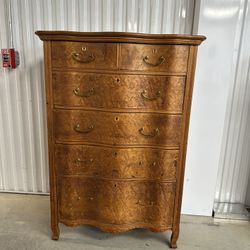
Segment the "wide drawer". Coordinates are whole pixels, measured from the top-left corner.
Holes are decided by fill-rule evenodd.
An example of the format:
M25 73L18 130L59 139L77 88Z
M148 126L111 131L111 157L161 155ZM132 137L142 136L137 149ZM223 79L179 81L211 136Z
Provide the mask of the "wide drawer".
M114 148L93 146L81 145L71 145L55 144L55 165L57 169L57 173L60 175L79 175L101 177L114 179L129 178L155 179L170 180L175 180L179 153L179 150L166 150L142 148Z
M111 181L91 178L75 177L58 177L59 209L59 220L70 223L79 222L86 220L97 221L100 223L117 224L126 224L137 223L134 226L144 223L156 228L161 229L165 227L171 227L173 221L173 217L175 190L175 183L171 183L143 181Z
M189 46L179 45L154 45L132 44L121 44L120 54L119 68L123 70L149 71L172 73L187 73L187 67L189 50Z
M53 72L52 78L54 91L53 96L55 105L64 106L100 108L134 109L156 110L167 112L182 112L185 87L185 77L152 76L138 75L124 75L102 74L85 74L74 72Z
M54 110L54 129L55 139L58 141L72 141L109 144L118 145L132 145L139 144L179 146L180 140L182 115L171 115L147 113L116 113L96 111L60 110Z
M76 42L72 42L52 41L52 67L62 68L61 67L67 68L90 69L113 69L117 67L117 45L110 43L90 43Z

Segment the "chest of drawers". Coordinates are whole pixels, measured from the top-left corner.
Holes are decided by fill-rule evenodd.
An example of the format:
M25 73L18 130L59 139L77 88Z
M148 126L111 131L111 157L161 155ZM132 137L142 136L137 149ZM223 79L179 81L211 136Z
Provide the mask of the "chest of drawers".
M170 246L175 249L179 233L180 214L189 119L197 47L206 38L202 36L172 35L157 35L126 33L95 33L39 31L36 33L44 43L45 76L48 132L52 238L59 239L59 222L71 226L90 224L108 232L120 232L136 228L145 228L155 231L172 230Z

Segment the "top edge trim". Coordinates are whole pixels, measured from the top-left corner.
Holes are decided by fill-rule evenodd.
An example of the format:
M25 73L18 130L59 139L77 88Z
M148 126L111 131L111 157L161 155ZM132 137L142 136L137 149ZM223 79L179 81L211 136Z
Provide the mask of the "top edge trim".
M121 32L86 32L64 31L36 31L35 34L39 36L40 39L44 41L48 40L52 41L54 40L77 41L87 41L112 42L126 42L151 43L155 41L157 43L168 43L181 44L198 45L207 38L204 36L196 35L174 34L151 34L143 33Z

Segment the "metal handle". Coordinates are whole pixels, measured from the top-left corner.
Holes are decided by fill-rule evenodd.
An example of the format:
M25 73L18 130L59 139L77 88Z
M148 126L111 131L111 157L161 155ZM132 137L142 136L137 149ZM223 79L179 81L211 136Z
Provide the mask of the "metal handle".
M164 63L166 59L165 58L164 56L159 57L158 61L155 63L153 63L149 61L149 57L147 56L146 55L143 59L144 63L148 64L146 65L154 66L155 67L160 65Z
M137 205L150 207L155 205L155 202L152 201L146 202L145 203L140 200L139 199L136 203Z
M161 92L159 91L157 91L155 97L150 97L146 95L147 93L146 89L145 91L144 89L141 93L141 96L145 99L151 101L156 100L161 97Z
M76 164L85 163L90 163L88 162L93 163L94 160L92 158L88 160L82 160L79 158L78 157L75 161Z
M86 57L83 57L78 53L73 52L72 55L73 59L79 62L84 63L90 63L95 60L95 57L93 53L92 53Z
M138 130L140 134L146 137L154 137L158 135L160 131L159 128L154 129L152 133L148 133L148 134L144 132L144 128L141 128Z
M74 127L74 130L77 132L86 134L90 132L94 129L94 125L92 125L84 129L82 129L80 128L80 124L76 124Z
M78 86L77 88L73 90L73 92L76 96L83 97L89 97L95 94L95 92L94 88L92 88L86 92L84 93L80 93L80 91L79 93L80 89Z
M151 163L152 166L156 166L157 165L156 161L154 161ZM143 165L142 161L139 161L139 166L142 166Z

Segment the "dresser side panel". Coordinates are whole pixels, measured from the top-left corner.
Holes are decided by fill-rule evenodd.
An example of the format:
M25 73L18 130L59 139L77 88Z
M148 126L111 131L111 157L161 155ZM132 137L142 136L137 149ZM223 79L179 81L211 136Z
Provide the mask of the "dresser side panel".
M53 234L51 238L56 239L59 237L58 218L57 192L56 170L54 166L54 141L53 136L54 138L53 123L53 106L52 81L51 48L51 41L44 41L44 55L45 77L46 100L47 118L48 140L49 162L49 172L50 194L51 217L51 227Z
M188 136L190 117L191 106L194 81L195 67L196 66L197 46L190 46L190 49L188 63L188 68L186 82L185 95L184 99L183 116L183 121L181 131L180 155L179 162L179 166L177 172L177 180L176 191L175 204L174 213L173 232L178 232L175 235L178 239L180 221L181 209L182 198L183 190L183 186L185 170L185 165L186 155Z

